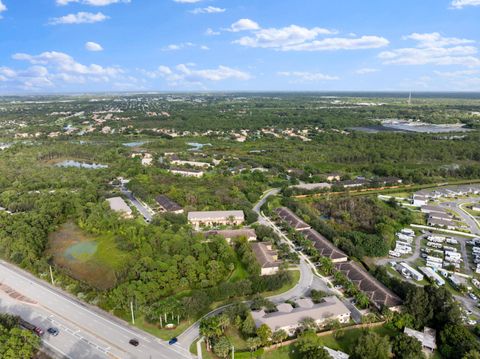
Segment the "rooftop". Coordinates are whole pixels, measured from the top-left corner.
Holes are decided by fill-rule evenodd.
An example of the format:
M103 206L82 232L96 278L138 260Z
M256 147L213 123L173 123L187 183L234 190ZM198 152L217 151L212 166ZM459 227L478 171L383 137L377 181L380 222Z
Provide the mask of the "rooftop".
M404 332L407 335L415 338L421 342L423 347L425 347L433 350L436 349L436 331L433 329L426 327L425 327L423 332L418 331L405 327Z
M342 260L346 260L348 259L347 255L337 248L329 241L326 238L316 231L312 229L306 229L301 232L305 238L313 242L315 247L319 252L321 256L327 257L335 261Z
M277 260L277 252L270 249L269 246L264 243L260 242L255 242L250 244L257 260L261 268L277 267L282 263Z
M188 213L188 220L192 221L208 221L223 220L227 219L231 217L237 220L244 220L244 215L243 211L234 210L232 211L196 211Z
M402 303L401 299L382 284L376 279L357 264L353 262L344 262L335 264L336 268L345 274L362 292L366 294L369 299L374 303L377 308L388 307L388 308L400 306Z
M111 209L116 212L122 212L127 214L131 214L132 212L131 208L128 205L124 200L123 198L119 197L108 198L107 200L109 203Z
M286 327L296 326L303 319L309 317L315 320L327 320L331 318L335 318L341 315L350 314L349 310L337 297L333 296L324 298L324 302L317 304L313 304L310 299L304 299L301 306L298 302L296 303L300 305L295 309L291 304L285 303L277 306L278 312L268 313L262 310L253 312L251 312L257 326L264 324L268 325L273 331ZM306 304L308 301L310 304Z
M175 202L168 198L168 197L164 195L160 195L156 197L156 199L157 203L167 211L172 212L174 212L182 210L182 207Z
M293 228L297 230L302 230L311 228L310 227L310 226L302 220L289 209L285 207L281 207L276 209L276 212L280 218L286 222Z

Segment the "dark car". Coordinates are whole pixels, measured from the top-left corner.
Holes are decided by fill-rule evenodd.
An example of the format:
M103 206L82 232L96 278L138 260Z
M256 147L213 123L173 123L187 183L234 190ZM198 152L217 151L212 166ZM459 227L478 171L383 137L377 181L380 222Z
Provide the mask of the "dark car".
M51 327L47 329L47 332L53 336L57 336L59 333L59 329L54 327Z
M136 347L137 346L139 345L139 341L136 339L132 339L129 341L129 345L130 344Z
M169 345L173 345L173 344L177 343L178 339L176 337L171 339L170 339L168 343Z

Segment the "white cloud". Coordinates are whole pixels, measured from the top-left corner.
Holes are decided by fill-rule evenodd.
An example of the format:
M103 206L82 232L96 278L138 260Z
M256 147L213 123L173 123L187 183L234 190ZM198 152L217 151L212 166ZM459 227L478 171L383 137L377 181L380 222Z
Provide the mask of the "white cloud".
M103 47L99 44L94 42L87 42L85 45L85 49L92 52L96 52L103 51Z
M92 23L101 22L107 20L109 17L100 12L96 13L97 14L86 12L79 12L75 14L70 14L60 17L51 19L48 23L52 25L67 24L77 24Z
M210 14L223 13L227 10L225 8L221 8L212 6L208 6L208 7L201 8L197 8L191 11L189 11L193 14Z
M7 11L7 7L3 4L2 0L0 0L0 19L2 18L1 13Z
M251 79L251 75L249 73L229 67L221 65L216 68L210 69L197 69L194 64L180 64L173 68L165 66L160 66L155 72L143 72L152 78L160 77L165 78L170 85L175 86L183 84L189 84L202 85L203 81L217 82L231 79L244 81Z
M359 75L364 75L377 72L380 70L373 68L362 68L355 71L355 73Z
M453 0L451 4L451 7L457 9L461 9L468 6L480 6L480 0Z
M61 6L67 5L70 3L80 3L85 5L96 6L105 6L118 3L130 3L130 0L56 0L57 5L63 5Z
M480 74L480 70L461 70L457 71L449 71L445 72L439 71L435 71L435 74L439 76L452 78L459 77L475 75Z
M473 66L480 66L480 59L476 55L478 51L476 47L471 45L474 41L466 39L444 37L437 33L433 33L421 34L415 33L403 38L407 40L412 40L416 42L416 47L402 48L394 50L381 52L378 57L386 64L411 65L459 65L472 67Z
M366 49L378 48L383 47L389 44L388 40L380 36L342 37L328 37L321 39L317 39L321 36L330 36L337 33L337 31L320 27L308 28L296 25L292 25L281 28L261 28L259 24L249 19L243 19L231 25L229 31L235 32L244 31L249 31L253 34L243 37L233 42L242 46L256 48L268 48L283 51L320 51L343 50Z
M260 28L259 24L252 20L248 19L241 19L236 22L232 24L229 30L233 32L248 31L255 30L259 30Z
M220 35L220 32L216 31L215 32L212 28L208 28L205 32L205 35L210 36L215 36Z
M177 51L189 48L198 48L202 50L209 50L209 48L207 46L203 45L198 45L191 42L184 42L186 43L172 44L168 45L162 48L161 50L164 51Z
M309 82L330 81L339 80L339 77L335 76L328 75L318 72L303 72L295 71L293 72L279 72L278 74L279 76L288 77L294 78L301 82Z
M86 65L76 62L70 55L60 52L52 51L50 52L44 52L38 55L33 55L22 53L17 53L12 56L13 59L18 60L27 61L34 65L41 65L59 72L83 75L91 75L113 77L123 72L124 71L117 67L103 67L96 64Z
M284 47L299 45L315 39L319 34L331 34L333 31L321 28L314 28L310 29L294 25L278 29L277 28L261 29L255 32L253 36L245 36L234 42L243 46L265 48L286 48Z
M424 34L417 33L413 33L409 35L403 37L404 40L413 40L417 42L417 47L427 48L434 47L442 47L459 45L470 44L476 42L472 40L452 37L443 37L438 31L433 33L422 33Z

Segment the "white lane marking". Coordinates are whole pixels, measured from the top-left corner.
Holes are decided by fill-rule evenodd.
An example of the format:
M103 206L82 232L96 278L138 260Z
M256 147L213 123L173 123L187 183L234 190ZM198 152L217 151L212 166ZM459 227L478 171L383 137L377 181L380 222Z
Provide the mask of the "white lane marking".
M59 353L65 357L66 358L70 359L74 359L74 358L68 355L61 350L46 341L42 341L42 343L50 347L55 351Z
M94 316L118 328L119 329L129 333L129 334L140 337L143 340L151 344L151 341L135 332L125 328L91 311L80 305L71 300L67 297L59 294L45 286L39 283L36 283L37 286L47 291L57 297L63 300L68 302L73 305ZM24 280L28 280L18 273L5 266L4 264L0 263L1 266L11 273L20 278Z

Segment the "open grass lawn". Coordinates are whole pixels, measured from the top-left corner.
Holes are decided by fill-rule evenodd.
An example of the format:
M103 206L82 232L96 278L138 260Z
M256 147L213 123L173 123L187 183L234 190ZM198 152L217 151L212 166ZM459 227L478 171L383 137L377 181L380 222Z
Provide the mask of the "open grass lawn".
M292 276L292 281L293 282L284 284L282 287L275 291L273 291L262 293L263 298L264 297L268 297L278 295L288 291L289 290L295 286L299 282L300 278L300 271L298 270L291 270L293 271L289 271Z
M151 334L164 340L169 340L174 337L176 337L186 330L194 322L190 321L181 321L179 325L174 329L170 330L164 329L159 328L159 326L146 322L143 317L141 317L136 319L135 326Z
M246 279L249 275L245 267L241 262L238 257L239 256L236 256L234 266L235 264L235 269L230 276L228 280L230 282L236 282L243 279Z

